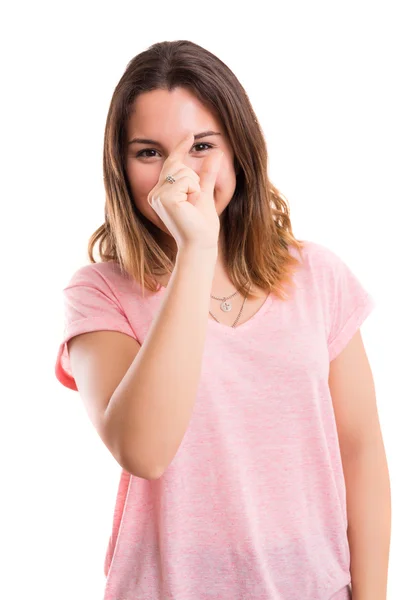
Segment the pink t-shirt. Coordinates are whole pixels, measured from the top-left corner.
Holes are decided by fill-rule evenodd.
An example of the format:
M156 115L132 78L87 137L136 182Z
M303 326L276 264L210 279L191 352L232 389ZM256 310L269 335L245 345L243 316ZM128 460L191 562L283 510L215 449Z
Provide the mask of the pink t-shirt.
M262 307L250 320L234 328L209 319L197 396L188 428L172 462L159 480L145 480L122 470L104 568L106 578L104 600L288 600L347 600L351 597L345 485L332 401L328 383L329 363L342 351L376 304L347 265L335 253L323 245L306 241L303 262L294 274L295 288L287 288L291 298L284 302L270 294ZM65 289L65 333L57 356L56 375L61 384L77 391L70 367L66 342L77 334L98 330L120 331L135 338L141 345L164 298L165 288L142 298L139 284L124 276L115 262L85 265L76 272Z

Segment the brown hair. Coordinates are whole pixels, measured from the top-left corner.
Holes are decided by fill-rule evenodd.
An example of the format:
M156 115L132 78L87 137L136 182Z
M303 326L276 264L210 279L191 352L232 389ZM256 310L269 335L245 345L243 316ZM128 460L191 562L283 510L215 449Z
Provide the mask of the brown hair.
M267 148L262 131L245 90L227 65L210 52L191 41L179 40L155 43L130 61L112 96L105 128L103 158L103 171L106 196L105 209L105 221L91 236L88 247L89 260L94 264L93 249L98 240L101 262L116 261L123 272L141 283L143 295L145 288L153 293L159 290L158 283L154 278L156 272L172 273L175 255L167 248L162 248L157 239L158 228L137 209L133 200L124 164L127 141L126 125L135 99L139 94L157 89L172 91L175 87L184 87L192 93L221 120L233 150L235 167L237 171L237 185L233 196L221 217L220 234L223 238L228 275L238 290L250 284L274 294L281 299L285 299L284 284L290 284L293 270L300 262L288 252L290 244L301 253L304 244L293 236L287 201L270 181L267 174ZM249 292L248 298L256 298Z

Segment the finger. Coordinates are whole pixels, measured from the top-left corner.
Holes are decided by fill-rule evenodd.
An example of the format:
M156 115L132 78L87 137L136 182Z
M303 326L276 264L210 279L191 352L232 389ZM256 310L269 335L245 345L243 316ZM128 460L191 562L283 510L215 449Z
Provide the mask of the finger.
M187 194L190 194L196 192L201 192L200 184L190 176L183 176L178 180L179 182L179 189Z
M166 173L173 163L177 162L182 163L183 159L186 154L191 148L194 140L194 136L191 131L184 136L173 150L169 156L164 163L162 171Z
M174 172L173 176L176 180L181 177L186 175L191 177L197 181L199 182L200 178L198 174L193 170L188 167L183 167L179 168Z
M223 152L220 152L211 154L203 161L202 166L200 172L200 186L202 191L211 195L214 191L215 183L217 177L220 169Z
M174 175L175 180L174 185L171 189L169 185L166 186L167 192L169 195L170 191L173 195L177 193L177 191L186 193L201 192L200 182L197 178L193 176L194 174L187 173L183 172L180 176L178 175Z

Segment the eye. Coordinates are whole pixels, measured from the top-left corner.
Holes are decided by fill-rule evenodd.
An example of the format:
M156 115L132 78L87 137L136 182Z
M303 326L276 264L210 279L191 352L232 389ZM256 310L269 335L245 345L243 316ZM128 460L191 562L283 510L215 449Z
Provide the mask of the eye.
M137 153L136 157L140 157L149 158L149 156L144 156L144 153L149 152L158 152L154 149L145 149ZM151 158L153 157L152 155Z
M144 153L150 152L154 152L158 153L158 151L157 150L148 148L149 149L144 149L137 154L136 157L151 158L155 157L153 156L145 156ZM206 150L213 147L213 145L208 143L198 143L193 146L193 148L201 146L207 146ZM200 152L204 151L205 150L200 150Z
M212 148L213 146L211 144L205 143L200 143L196 144L192 147L204 146L208 146L208 148Z

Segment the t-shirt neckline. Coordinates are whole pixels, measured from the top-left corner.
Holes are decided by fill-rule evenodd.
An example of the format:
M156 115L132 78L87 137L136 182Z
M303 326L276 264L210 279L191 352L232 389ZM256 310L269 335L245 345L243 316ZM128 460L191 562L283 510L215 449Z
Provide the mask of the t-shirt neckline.
M270 292L265 301L256 313L241 325L239 318L239 324L234 327L218 322L210 315L208 318L208 327L220 331L226 335L237 335L241 332L244 332L253 327L270 308L274 301L273 294ZM160 288L157 294L160 294L165 292L167 288L160 284Z
M266 299L257 312L253 315L246 321L244 323L240 323L240 318L238 324L234 327L218 322L210 316L208 320L209 322L209 326L217 330L222 330L220 331L226 332L226 335L236 335L240 332L244 332L257 324L260 319L270 308L273 302L273 294L270 292Z

